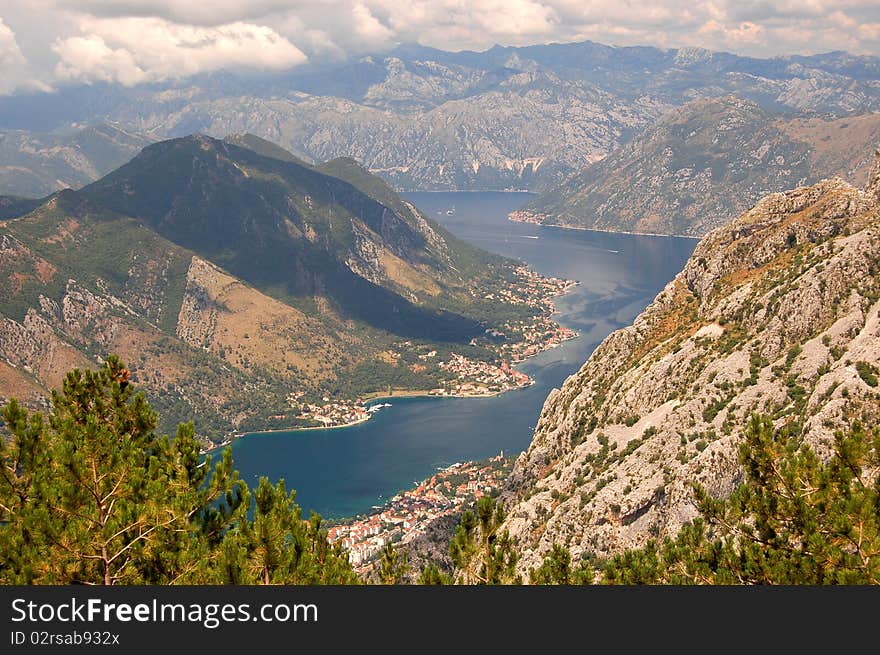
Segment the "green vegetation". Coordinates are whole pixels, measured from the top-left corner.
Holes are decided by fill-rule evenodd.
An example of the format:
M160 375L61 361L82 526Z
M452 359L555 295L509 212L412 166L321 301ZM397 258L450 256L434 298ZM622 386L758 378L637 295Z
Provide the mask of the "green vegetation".
M499 584L517 584L521 581L515 570L518 557L512 540L507 532L498 534L505 517L502 505L490 497L485 496L477 502L476 513L470 510L464 512L449 547L451 557L456 569L456 580L462 584L494 585Z
M594 574L593 570L586 562L582 562L573 569L571 563L571 556L569 550L555 543L551 550L539 568L530 570L529 581L531 585L554 585L589 584L593 582Z
M695 495L702 517L684 526L676 537L650 541L645 547L625 552L595 565L600 583L617 584L880 584L880 490L877 473L880 462L880 428L867 429L855 420L848 431L836 433L832 458L824 463L796 431L786 427L775 430L769 416L753 416L740 449L740 461L747 475L744 483L727 499L714 499L702 488L695 484ZM569 551L557 546L531 576L532 583L547 584L573 583L568 571Z
M358 582L343 549L330 545L317 514L304 523L293 492L287 493L283 481L273 486L264 477L252 493L232 468L231 451L226 450L218 463L201 459L191 424L180 425L174 438L156 435L157 416L129 381L129 371L113 356L100 371L70 371L60 392L54 392L49 415L29 414L13 400L1 413L10 438L0 440L0 582L8 584L343 584Z
M703 411L702 416L704 422L711 423L715 418L728 404L732 398L732 396L720 398L710 403Z
M746 482L727 500L714 500L700 486L694 489L703 518L684 527L677 537L613 558L604 567L604 581L618 583L825 584L870 584L880 582L880 499L875 479L880 457L880 430L868 431L856 421L847 433L836 434L833 459L824 464L808 445L783 428L775 431L769 417L752 418L739 456L746 473Z
M467 245L410 206L391 187L352 160L336 160L322 167L308 165L270 143L247 135L225 142L198 136L155 143L116 171L78 191L66 190L37 206L0 197L0 207L26 213L0 227L0 239L11 242L11 253L0 264L0 315L21 323L31 310L50 325L31 324L47 341L45 352L68 345L85 361L99 361L109 348L121 350L160 418L159 428L173 434L178 420L194 419L197 435L218 444L234 433L303 425L287 398L292 389L312 403L326 396L345 401L388 390L433 390L451 376L435 363L451 353L498 364L499 343L519 343L522 330L543 310L510 294L520 280L515 262ZM222 268L245 284L220 300L191 288L198 311L242 319L241 333L204 320L204 330L193 329L188 311L178 327L191 263L195 254ZM265 302L269 315L274 304L261 293L308 315L297 330L264 342L258 310ZM326 346L329 357L320 362L306 355ZM438 359L420 362L416 355L436 349ZM45 361L26 361L31 370L43 371ZM41 373L36 382L45 388L55 381ZM493 327L505 335L486 334Z
M0 445L0 582L10 584L352 584L359 582L342 547L330 545L320 517L313 514L307 522L283 481L273 485L263 478L253 491L236 474L229 449L217 463L201 458L191 423L180 425L174 438L156 435L157 417L118 358L110 357L100 371L70 371L61 391L54 393L49 414L30 414L13 401L1 412L7 436ZM804 440L797 423L776 429L770 417L755 415L749 423L739 453L746 480L728 499L715 499L697 484L693 489L702 517L684 526L676 537L656 540L601 562L589 557L574 564L566 547L555 544L541 565L528 573L530 584L867 584L880 583L880 428L867 429L855 419L847 431L836 433L831 459L823 462ZM501 503L487 496L463 514L448 548L455 570L450 577L432 563L418 577L420 584L520 584L515 543L501 528L506 517ZM374 573L382 584L402 584L410 575L406 553L388 545ZM612 455L611 441L600 433L592 465L601 468ZM715 435L692 434L700 451ZM619 454L626 457L643 443L635 438Z
M457 314L451 302L466 310L466 286L481 279L490 280L510 264L504 259L467 246L436 226L432 226L443 243L441 253L426 241L422 222L382 180L354 164L332 167L333 175L292 158L281 158L205 137L191 137L155 143L118 170L77 193L93 205L140 220L167 239L214 262L241 279L281 301L305 309L313 295L327 295L342 316L395 335L465 343L483 331L472 314ZM375 242L412 266L425 270L442 291L438 295L424 294L417 303L397 293L389 279L375 284L352 272L346 262L358 253L358 235L369 230ZM378 268L374 277L384 275Z
M406 554L395 549L391 543L387 543L384 549L379 564L378 579L381 584L390 585L400 584L404 579L409 570Z
M36 278L27 282L18 293L3 294L0 311L20 320L27 308L38 305L37 299L40 294L59 301L69 278L92 290L102 287L121 298L130 298L134 289L145 318L157 322L166 333L173 334L182 301L187 271L192 255L133 220L94 208L68 191L59 195L53 208L43 207L28 216L12 223L4 229L23 243L33 255L52 264L59 271L43 283ZM73 221L69 228L62 227L65 220ZM69 229L68 237L60 238L65 229Z
M428 564L422 572L418 580L418 584L423 585L446 585L451 584L451 578L446 574L440 571L436 564Z
M862 380L871 387L876 387L878 384L878 368L868 362L863 361L859 361L855 363L857 371Z

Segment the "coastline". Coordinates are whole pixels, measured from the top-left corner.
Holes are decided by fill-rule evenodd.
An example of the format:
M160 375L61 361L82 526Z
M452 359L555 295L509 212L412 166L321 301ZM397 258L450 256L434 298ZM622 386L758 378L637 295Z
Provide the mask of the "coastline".
M465 393L435 394L428 390L401 390L397 394L393 389L390 395L386 392L376 392L363 396L364 405L372 401L412 398L462 399L473 398L494 398L503 394L527 388L536 383L532 379L528 384L503 390L486 393ZM232 438L213 448L203 452L208 453L229 446L234 441L245 436L278 433L292 433L319 430L334 430L350 428L365 423L371 419L374 414L369 414L365 417L342 425L277 428L235 434ZM546 297L551 299L565 296L581 284L577 281L574 282L561 292ZM556 344L532 354L520 360L511 362L512 367L522 363L545 351L559 346ZM577 338L581 335L576 335L567 340Z
M554 225L536 224L546 227L568 230L574 230L598 232L613 234L621 234L637 236L646 236L670 238L683 238L696 241L700 241L704 237L698 237L681 234L668 234L636 231L616 230L597 228L591 228L574 226Z
M683 238L698 241L702 240L703 237L680 234L671 234L636 231L606 229L602 228L549 224L512 218L510 213L507 220L515 223L530 224L542 227L562 229L563 230L573 230L614 234L621 234L639 236L666 237L667 238Z
M370 417L367 417L343 424L330 426L313 426L301 427L279 428L242 433L238 438L245 436L252 435L306 431L325 430L333 430L349 428L367 422Z
M454 398L458 399L473 398L491 398L499 396L503 394L520 390L532 385L534 381L528 384L521 386L488 393L468 393L446 394L434 394L424 390L402 391L398 394L388 395L384 393L378 396L370 396L366 399L370 401L377 400L383 400L413 398L432 398L441 399ZM518 364L523 362L515 362Z
M517 193L521 194L525 193L533 195L539 195L538 192L526 189L490 189L465 189L461 190L443 189L430 189L408 190L402 190L398 191L399 194L422 193Z
M517 391L531 386L535 382L533 381L526 385L489 393L451 394L433 394L426 390L411 390L392 395L383 394L378 396L371 396L365 400L369 401L414 398L457 399L494 398L506 393ZM372 418L372 414L364 418L351 422L339 425L280 428L247 432L237 435L234 440L245 436L278 433L289 433L322 430L339 430L356 426L367 422ZM211 452L222 448L231 444L231 441L204 452Z

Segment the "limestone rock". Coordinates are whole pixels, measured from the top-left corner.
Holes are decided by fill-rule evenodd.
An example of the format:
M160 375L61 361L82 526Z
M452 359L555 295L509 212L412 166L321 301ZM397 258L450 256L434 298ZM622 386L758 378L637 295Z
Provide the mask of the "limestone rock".
M605 556L643 545L650 537L676 534L681 525L696 516L691 485L697 481L717 497L727 496L743 478L736 453L751 413L771 414L777 425L799 422L805 439L826 454L834 432L853 418L880 421L879 391L860 375L857 364L880 365L880 213L875 174L866 193L838 179L767 196L733 222L706 235L684 268L631 325L610 335L576 374L546 400L530 449L519 457L504 496L509 511L506 527L520 544L522 573L539 564L554 542L568 546L575 558L584 555Z

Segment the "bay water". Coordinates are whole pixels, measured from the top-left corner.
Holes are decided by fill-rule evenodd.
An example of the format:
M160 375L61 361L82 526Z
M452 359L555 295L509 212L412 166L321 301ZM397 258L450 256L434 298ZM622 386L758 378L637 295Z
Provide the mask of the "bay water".
M580 281L574 291L556 299L558 323L578 331L581 336L524 362L517 367L535 379L535 385L491 398L394 398L368 422L350 428L249 434L232 445L235 465L249 485L255 485L259 476L267 476L273 481L282 478L297 492L297 501L307 514L311 509L330 519L361 514L448 464L499 454L514 455L527 448L543 404L550 391L579 369L605 336L630 322L680 270L698 242L690 239L569 230L508 221L507 214L527 202L532 194L493 192L407 193L407 198L457 236L483 249L522 260L540 273Z

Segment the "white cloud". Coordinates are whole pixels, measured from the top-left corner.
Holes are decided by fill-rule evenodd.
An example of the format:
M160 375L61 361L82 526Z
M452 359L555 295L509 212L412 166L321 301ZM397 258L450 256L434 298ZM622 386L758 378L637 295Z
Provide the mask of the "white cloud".
M306 58L302 51L269 27L239 22L212 27L201 27L177 24L158 18L127 17L123 18L84 18L79 25L83 35L60 39L51 46L60 59L54 72L59 79L86 81L115 81L128 86L144 82L180 78L199 73L223 69L251 68L258 69L284 69L303 63Z
M16 91L40 91L49 90L49 86L34 78L27 61L22 53L17 41L15 34L4 21L0 16L0 95L7 95Z
M327 4L317 0L293 2L289 0L56 0L58 7L80 13L88 14L97 17L159 17L175 23L205 26L215 26L242 21L274 12L287 10L294 6L302 6L312 4ZM330 0L329 4L335 4L334 0Z
M557 13L551 3L537 0L483 0L479 2L462 2L458 0L365 0L366 4L393 29L399 40L422 43L443 49L484 48L498 43L517 44L540 42L552 40L562 27Z
M14 33L4 22L0 17L0 70L5 76L11 73L15 66L21 66L25 61L17 42Z

